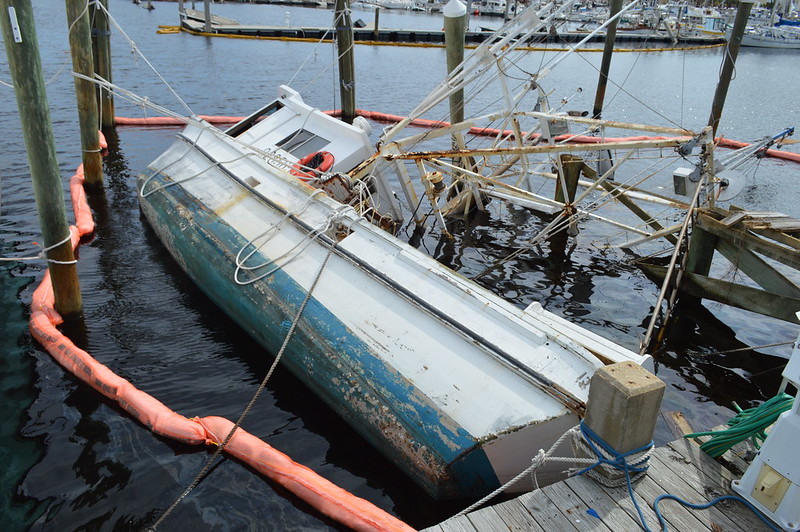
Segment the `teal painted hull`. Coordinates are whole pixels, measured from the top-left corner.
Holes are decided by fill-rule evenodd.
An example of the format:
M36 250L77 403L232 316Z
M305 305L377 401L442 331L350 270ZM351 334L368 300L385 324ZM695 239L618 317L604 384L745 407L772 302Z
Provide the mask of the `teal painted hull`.
M475 438L432 404L415 386L377 356L331 312L312 296L308 303L282 359L283 363L348 424L435 498L475 497L496 489L500 484L485 453ZM151 225L171 254L198 286L241 327L272 354L277 353L307 292L281 269L257 283L241 286L234 282L235 254L248 242L220 217L180 187L174 186L140 199L143 211ZM162 176L155 175L151 183L163 183ZM140 176L140 185L153 174Z

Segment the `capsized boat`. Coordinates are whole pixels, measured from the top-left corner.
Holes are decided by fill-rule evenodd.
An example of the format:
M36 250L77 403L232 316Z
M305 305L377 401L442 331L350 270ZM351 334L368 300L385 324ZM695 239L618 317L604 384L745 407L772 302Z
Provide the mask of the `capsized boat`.
M489 493L529 466L538 449L548 447L578 421L587 399L590 377L604 364L631 360L652 369L652 361L548 312L536 303L520 309L447 267L395 236L404 216L394 189L407 175L407 163L395 159L398 143L388 143L375 154L368 121L358 118L351 125L311 107L290 87L280 86L277 99L224 132L199 119L191 119L176 141L138 177L141 210L166 248L197 285L242 328L273 354L292 333L281 361L348 424L429 493L436 498L471 497ZM486 45L480 53L507 53L511 36ZM440 190L434 173L425 173L426 192ZM531 488L528 479L512 486L517 492ZM537 478L543 483L557 470L543 470ZM399 184L408 198L414 194L407 182ZM541 28L527 19L529 32ZM528 35L516 28L507 35Z

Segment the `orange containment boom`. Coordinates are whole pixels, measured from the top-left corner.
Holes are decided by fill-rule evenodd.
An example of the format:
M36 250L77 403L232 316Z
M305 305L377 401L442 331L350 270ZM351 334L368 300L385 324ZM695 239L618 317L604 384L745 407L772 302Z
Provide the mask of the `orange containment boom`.
M116 125L123 126L183 126L187 121L176 118L157 116L159 117L138 118L116 117ZM558 142L568 138L570 142L581 143L597 143L630 141L639 140L661 140L671 138L658 136L613 137L569 136L563 135L555 138ZM356 109L355 114L375 121L397 123L405 119L406 117L379 112ZM214 125L233 124L240 122L244 117L198 115L199 117ZM770 149L765 152L767 156L800 163L800 153L774 149ZM470 134L481 136L496 136L500 134L504 136L513 137L513 131L509 130L502 131L498 129L473 127L469 130ZM414 119L409 124L416 127L437 128L450 126L449 122L420 119ZM749 146L749 143L719 137L715 139L719 146L734 149ZM339 110L325 112L333 116L341 116Z
M230 420L213 416L189 419L173 411L155 398L137 388L78 347L56 328L64 321L56 311L50 275L47 270L41 283L34 292L29 326L32 336L65 368L107 398L116 402L134 418L156 434L192 445L220 445L235 426ZM242 429L238 428L223 450L287 489L322 513L342 524L359 531L387 531L408 532L414 529L371 503L344 490ZM77 248L81 236L92 233L94 226L83 188L82 166L69 182L77 226L70 226L73 249Z

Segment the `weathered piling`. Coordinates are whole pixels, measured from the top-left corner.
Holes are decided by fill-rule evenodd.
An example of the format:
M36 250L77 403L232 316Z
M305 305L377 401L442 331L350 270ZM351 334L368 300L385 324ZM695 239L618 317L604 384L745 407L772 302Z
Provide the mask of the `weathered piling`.
M355 73L353 47L353 32L350 13L350 4L348 0L336 0L335 7L335 26L339 63L340 85L342 108L341 118L344 122L352 123L355 117Z
M590 381L590 388L584 422L587 427L618 453L623 454L644 447L652 441L665 389L664 382L637 364L628 361L601 367L597 370ZM597 472L610 480L623 477L625 472L600 468Z
M600 119L603 105L613 51L616 34L618 19L614 19L608 26L606 30L606 36L601 64L600 74L593 108L592 117L596 119ZM622 0L612 0L609 16L611 18L618 14L622 7Z
M554 200L563 203L571 204L575 199L578 184L584 162L581 157L570 154L561 154L560 157L561 162L560 167L561 170L557 177Z
M731 37L728 42L724 56L722 69L720 73L720 79L715 93L708 125L712 127L712 132L715 137L717 131L730 82L744 31L747 25L748 18L753 4L751 0L740 0L739 5L733 27Z
M374 40L378 41L379 30L380 8L376 6L374 16L373 32L373 36Z
M26 145L36 201L47 257L53 261L50 266L56 309L65 318L80 314L82 303L74 255L67 223L63 192L54 139L34 24L31 0L0 0L0 22L10 69L14 85L22 130Z
M72 56L73 70L89 79L74 78L81 134L82 157L85 175L85 182L88 187L102 186L103 180L98 126L99 127L98 111L94 85L90 80L94 78L94 61L92 56L91 27L85 0L66 0L66 7L70 47Z
M450 0L443 9L447 70L448 74L452 73L463 61L464 57L467 10L465 5L458 0ZM454 124L464 121L464 91L461 89L449 97L450 110L450 122Z
M207 33L211 33L212 29L211 24L210 0L204 0L204 31ZM193 6L194 8L194 1Z
M102 78L110 82L112 81L109 22L107 13L108 7L108 0L98 0L101 8L94 7L92 40L94 56L94 64L95 72ZM98 106L100 114L100 128L105 129L115 126L115 112L112 92L104 87L97 87Z

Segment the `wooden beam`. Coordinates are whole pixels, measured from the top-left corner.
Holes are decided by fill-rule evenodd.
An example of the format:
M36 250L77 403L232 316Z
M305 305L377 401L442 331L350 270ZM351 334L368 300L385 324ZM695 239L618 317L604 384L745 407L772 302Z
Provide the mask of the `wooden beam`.
M800 239L787 234L783 232L772 229L764 228L754 228L750 227L751 231L767 238L771 239L800 251Z
M724 239L719 239L717 243L717 249L731 262L766 291L789 297L800 298L800 288L756 254L743 247L736 247Z
M681 290L693 296L708 299L739 308L792 323L800 324L795 313L800 306L800 298L793 298L767 292L762 290L687 272L684 273ZM662 278L666 275L666 268L642 262L638 264L649 273Z
M684 143L686 139L664 139L659 140L625 141L594 144L570 144L542 145L518 147L490 148L467 150L451 150L416 152L412 152L392 154L386 154L385 158L389 160L400 159L407 159L411 160L441 158L452 158L470 156L515 155L541 153L566 153L613 150L623 150L676 147Z
M726 227L712 217L701 213L697 216L696 225L713 234L732 243L735 247L746 247L765 256L800 271L800 252L785 247L765 240L753 234L745 229L737 230Z
M687 272L697 273L703 275L708 275L711 265L718 237L696 225L692 229L689 245L686 268Z

